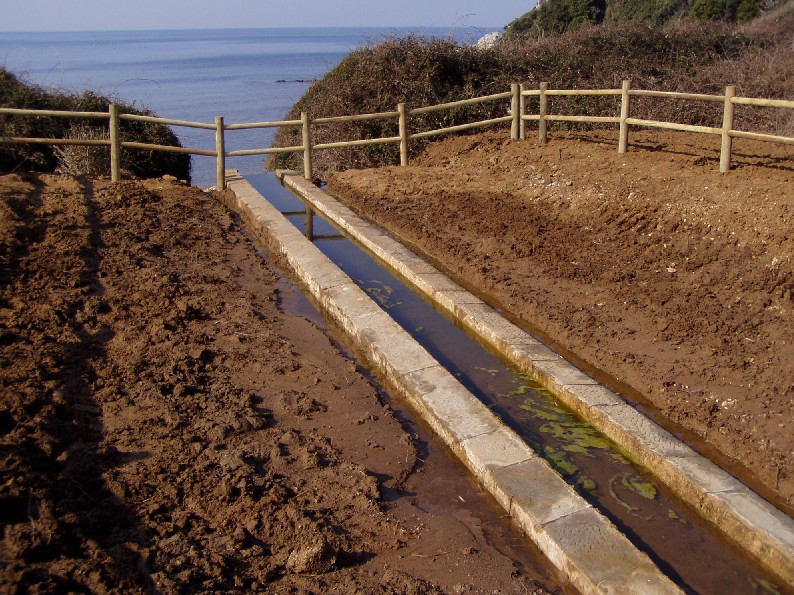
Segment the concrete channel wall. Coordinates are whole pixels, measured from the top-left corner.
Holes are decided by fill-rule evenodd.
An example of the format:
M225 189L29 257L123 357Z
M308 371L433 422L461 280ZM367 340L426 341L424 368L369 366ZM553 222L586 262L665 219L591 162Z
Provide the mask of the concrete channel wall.
M233 195L227 195L228 206L240 213L246 223L289 267L298 280L331 319L346 332L357 348L386 379L390 386L422 417L504 508L515 522L572 584L583 593L667 594L683 592L600 513L583 499L539 456L465 388L343 272L323 254L236 172L227 173L227 184ZM438 274L426 267L425 274ZM422 261L413 256L416 265Z
M423 259L300 176L280 172L281 182L342 229L388 266L399 273L434 304L521 369L532 375L572 410L621 447L740 548L759 561L761 565L790 589L794 589L794 520L776 508L739 481L626 403L621 397L591 378L467 291L440 273Z

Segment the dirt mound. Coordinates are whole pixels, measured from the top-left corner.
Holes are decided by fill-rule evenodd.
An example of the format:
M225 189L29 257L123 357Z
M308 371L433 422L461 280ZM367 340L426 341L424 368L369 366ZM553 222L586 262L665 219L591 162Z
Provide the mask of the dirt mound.
M615 133L558 134L543 148L536 141L510 142L502 131L446 140L433 145L408 168L395 167L338 173L328 186L335 195L430 256L457 279L563 351L576 353L575 360L651 411L665 425L691 441L791 511L794 504L794 436L788 427L794 411L794 235L794 154L790 148L744 141L735 142L734 172L718 174L719 138L647 132L633 134L630 153L617 154Z
M279 298L292 291L213 196L166 181L111 183L58 177L0 177L0 456L1 590L6 591L92 591L159 592L282 590L292 592L546 592L533 577L550 582L544 567L496 517L488 502L416 428L404 427L391 408L315 325L278 309Z

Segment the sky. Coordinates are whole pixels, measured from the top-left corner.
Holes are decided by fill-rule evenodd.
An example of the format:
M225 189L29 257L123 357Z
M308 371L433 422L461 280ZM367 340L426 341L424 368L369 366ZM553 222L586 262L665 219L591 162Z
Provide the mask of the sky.
M0 0L0 32L64 31L93 31L147 29L175 29L288 27L355 26L419 27L428 26L455 28L477 26L500 28L532 8L537 0L233 0Z

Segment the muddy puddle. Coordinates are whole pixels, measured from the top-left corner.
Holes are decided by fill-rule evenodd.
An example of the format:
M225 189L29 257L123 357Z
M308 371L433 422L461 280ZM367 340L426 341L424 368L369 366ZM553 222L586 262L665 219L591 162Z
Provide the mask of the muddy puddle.
M507 365L434 308L419 295L320 216L308 212L303 202L280 185L272 173L247 177L249 182L342 269L452 374L553 466L578 493L609 518L638 548L647 553L662 570L689 593L769 594L783 592L768 576L699 518L697 514L662 487L644 470L631 463L620 448L569 411L532 378Z

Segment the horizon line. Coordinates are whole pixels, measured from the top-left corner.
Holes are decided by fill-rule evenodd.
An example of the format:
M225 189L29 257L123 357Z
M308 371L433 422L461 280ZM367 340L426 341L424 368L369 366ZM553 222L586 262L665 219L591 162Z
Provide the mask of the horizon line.
M114 29L74 29L62 30L52 29L30 30L0 30L0 34L35 34L58 33L106 33L189 31L213 31L236 30L242 31L265 30L280 30L319 29L323 30L344 29L403 29L407 30L420 29L447 29L451 31L463 29L476 29L502 32L506 27L502 25L495 26L481 25L374 25L296 26L291 25L287 26L253 27L238 27L232 26L224 27L144 28Z

